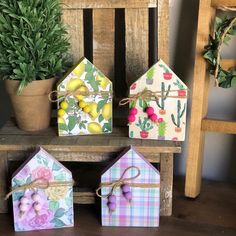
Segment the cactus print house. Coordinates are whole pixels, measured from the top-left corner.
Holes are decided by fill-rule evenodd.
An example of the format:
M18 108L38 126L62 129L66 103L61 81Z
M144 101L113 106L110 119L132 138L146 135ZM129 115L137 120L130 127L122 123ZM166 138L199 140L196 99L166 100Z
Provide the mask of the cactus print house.
M135 101L130 102L130 109L135 108L136 112L134 121L129 123L129 137L131 138L150 139L163 140L184 141L185 137L186 121L187 97L187 87L169 67L160 59L156 64L151 67L143 76L130 86L130 97L135 96L139 93L141 93L145 90L149 90L157 96L155 97L143 99L140 98ZM151 117L147 112L149 107L154 115L152 120Z

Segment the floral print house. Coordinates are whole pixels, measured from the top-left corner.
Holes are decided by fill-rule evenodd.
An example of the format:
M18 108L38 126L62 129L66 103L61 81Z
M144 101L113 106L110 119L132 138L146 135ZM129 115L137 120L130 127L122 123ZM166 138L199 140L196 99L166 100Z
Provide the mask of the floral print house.
M185 138L186 118L187 100L187 87L173 71L161 59L155 64L149 70L134 83L130 87L130 113L128 118L129 124L129 137L132 138L149 139L164 140L183 141Z
M118 226L141 227L159 227L160 195L160 174L158 170L144 158L141 154L136 151L134 147L129 147L114 160L104 171L101 177L101 182L100 187L97 191L97 193L101 198L101 204L102 208L101 217L103 226ZM101 190L101 195L98 194L98 190Z
M72 227L74 223L73 210L73 192L72 188L73 184L71 172L67 169L48 153L40 147L36 152L32 154L30 158L24 162L24 163L13 175L11 183L12 185L12 198L13 202L14 224L15 231L25 231L45 229L68 227Z
M57 87L59 100L58 101L58 124L59 136L83 135L94 134L111 133L112 129L112 82L86 58L82 58L78 64L60 81Z

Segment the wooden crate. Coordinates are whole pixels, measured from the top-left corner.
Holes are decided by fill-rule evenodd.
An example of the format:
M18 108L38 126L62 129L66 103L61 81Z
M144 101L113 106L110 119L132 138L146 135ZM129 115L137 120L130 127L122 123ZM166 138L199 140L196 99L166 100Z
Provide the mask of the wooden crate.
M102 0L98 1L92 0L63 0L63 18L68 27L71 38L73 58L75 62L85 55L107 76L114 82L115 92L115 99L119 98L119 90L125 91L129 85L146 71L152 62L149 52L153 50L153 45L157 45L157 52L154 57L162 58L168 64L168 0L161 0L157 1L151 0ZM58 137L55 125L46 130L34 133L29 133L19 130L13 122L9 121L0 131L0 212L7 212L7 204L3 199L8 189L8 166L11 161L23 161L36 147L40 145L53 155L60 161L69 162L100 162L109 161L127 146L132 145L150 161L154 163L160 163L161 179L161 215L171 215L172 209L173 160L173 154L181 151L179 142L128 139L128 129L124 122L114 122L115 126L112 134L96 136ZM75 199L75 203L94 203L95 199L94 192L86 190L80 190L74 193ZM149 18L154 20L157 24L150 24ZM152 29L151 25L157 28L156 30ZM152 41L150 35L154 35ZM123 49L124 55L120 53ZM124 74L119 72L124 70Z

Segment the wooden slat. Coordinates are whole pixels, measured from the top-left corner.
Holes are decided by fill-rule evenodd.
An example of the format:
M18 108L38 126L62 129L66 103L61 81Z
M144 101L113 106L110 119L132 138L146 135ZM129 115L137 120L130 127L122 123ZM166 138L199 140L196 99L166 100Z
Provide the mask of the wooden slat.
M17 128L12 121L6 124L0 131L0 151L20 151L34 150L36 146L42 146L49 151L62 152L79 152L84 153L88 152L93 153L105 153L120 152L125 147L132 145L137 148L137 150L144 154L148 154L154 155L158 153L178 153L181 151L180 142L164 141L150 140L132 139L128 138L128 127L114 127L112 134L102 135L75 136L67 137L57 137L57 127L50 127L46 130L32 133L25 132Z
M76 204L93 204L95 203L95 199L96 195L94 191L86 189L79 189L77 188L75 192L73 194L73 202Z
M208 104L208 92L210 77L209 79L209 74L206 73L207 66L206 62L202 56L203 47L208 44L209 35L211 30L211 25L213 17L215 17L215 9L211 7L211 0L201 0L199 8L198 27L195 63L193 86L192 103L192 108L191 115L189 136L188 145L188 152L186 176L185 195L189 197L196 197L200 193L201 179L203 157L204 137L204 133L201 129L201 124L203 117L206 117L207 110Z
M158 36L157 40L158 40L157 46L158 54L158 58L163 60L164 62L168 64L169 62L169 0L158 0L158 11L157 24Z
M126 79L128 86L129 86L148 70L148 43L149 39L148 34L148 9L125 9L125 17L126 39Z
M62 7L65 9L83 9L94 8L92 9L101 8L149 8L156 7L156 0L117 0L113 1L109 0L98 0L100 1L94 0L62 0Z
M112 80L114 76L114 46L115 42L114 37L114 20L115 10L113 9L97 9L93 10L93 62L95 66L105 74L108 78Z
M76 9L78 10L63 10L63 20L67 27L70 38L71 48L70 53L73 57L73 59L74 63L78 62L84 55L84 40L83 21L83 10L82 10Z
M226 70L230 69L231 68L236 68L236 60L232 59L223 59L221 62L221 66Z
M173 154L161 154L160 167L161 184L160 201L161 203L160 214L164 216L171 216L172 212L172 199L173 179Z
M8 167L7 156L7 152L4 152L0 151L0 213L6 213L8 212L7 205L7 201L4 200L5 197L8 189L7 185L8 181Z
M228 121L213 119L203 119L202 122L202 130L212 132L218 132L230 134L236 134L236 121Z
M100 153L80 152L64 152L66 151L60 152L54 151L50 151L50 154L54 156L58 161L65 162L102 162L109 161L113 159L118 156L119 152L109 153ZM12 151L8 152L7 159L8 157L8 161L24 161L26 156L30 156L30 154L34 151L32 150L29 150L25 151ZM159 163L160 161L160 155L159 153L151 155L147 155L146 158L149 162L154 163Z
M212 0L212 6L216 8L222 6L232 7L236 6L236 4L235 0Z

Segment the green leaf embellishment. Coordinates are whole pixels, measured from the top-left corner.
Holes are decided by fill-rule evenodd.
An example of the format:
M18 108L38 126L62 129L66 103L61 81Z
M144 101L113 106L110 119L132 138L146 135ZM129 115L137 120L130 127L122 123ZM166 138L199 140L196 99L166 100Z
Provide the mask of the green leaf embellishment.
M20 198L24 196L24 191L20 191L22 192L17 192L13 193L13 201L17 201L21 199Z
M54 211L58 209L59 207L59 202L55 201L49 201L49 209Z
M88 63L85 65L85 71L88 72L93 72L93 66L90 62L86 62Z
M98 118L99 123L101 123L104 119L104 118L101 113Z
M79 124L79 128L82 129L86 129L86 125L84 125L88 122L85 120L81 121Z
M49 222L52 223L53 223L56 228L59 228L65 226L65 223L61 220L57 218L55 218Z
M60 217L64 216L65 212L65 209L64 208L61 208L57 209L57 210L54 215L55 218L62 218Z
M13 180L13 184L16 186L20 186L25 184L25 181L24 180L14 179Z
M66 177L65 173L61 173L55 176L54 177L55 180L62 181L66 179Z
M52 168L53 171L59 171L61 168L60 164L59 166L56 162L54 162Z
M107 102L108 100L108 98L107 98L103 100L101 100L99 101L97 107L97 111L99 114L100 111L104 106Z
M59 123L59 130L66 131L68 132L68 126L64 123Z
M78 118L75 116L69 116L68 121L69 119L68 127L69 131L72 131L76 125L78 121Z
M108 133L106 132L111 132L112 130L112 121L111 117L108 121L108 123L104 123L104 124L102 128L103 132Z
M85 77L85 81L91 86L94 91L94 92L98 92L99 90L99 86L100 82L96 80L93 74L93 72L88 72Z

